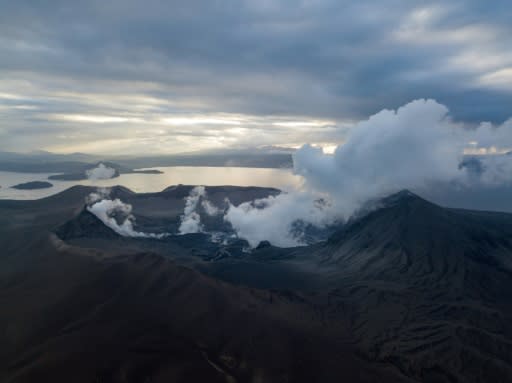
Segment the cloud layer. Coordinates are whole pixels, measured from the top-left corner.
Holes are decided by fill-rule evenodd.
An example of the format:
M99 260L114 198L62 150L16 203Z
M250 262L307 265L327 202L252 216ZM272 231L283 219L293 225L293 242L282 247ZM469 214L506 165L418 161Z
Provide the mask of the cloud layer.
M343 142L347 127L385 108L397 108L410 100L424 97L436 99L449 107L454 119L469 122L490 121L499 125L507 118L512 101L511 6L509 1L497 0L490 4L475 0L437 1L301 1L205 1L108 1L67 2L52 0L43 2L17 1L3 3L0 21L0 150L22 150L42 148L63 151L136 153L188 151L214 147L315 142Z

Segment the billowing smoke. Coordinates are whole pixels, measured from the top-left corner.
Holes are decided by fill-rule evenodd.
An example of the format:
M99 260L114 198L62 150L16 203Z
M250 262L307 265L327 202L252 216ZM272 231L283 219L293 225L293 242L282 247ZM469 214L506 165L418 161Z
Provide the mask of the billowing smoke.
M299 220L316 226L322 226L331 222L335 218L330 213L330 206L320 199L316 199L309 193L298 192L287 194L283 194L240 204L239 206L230 205L224 217L233 226L239 237L246 239L252 248L256 246L262 241L266 240L277 246L288 247L299 245L303 242L300 234L292 233L292 225Z
M180 234L198 233L202 231L202 228L200 216L196 211L200 198L205 192L204 186L197 186L191 190L190 195L186 197L184 212L181 218L181 223L179 229L178 228Z
M471 147L478 154L500 154L512 151L512 118L497 126L487 122L480 124L479 128L474 131L472 135Z
M116 170L113 168L107 166L102 163L101 163L95 168L86 170L85 173L88 179L93 180L100 180L109 179L113 178L116 174Z
M98 191L89 195L86 199L87 205L87 210L93 214L103 222L107 226L122 236L140 238L154 238L159 239L169 235L168 233L160 233L162 234L139 232L134 229L135 218L132 213L132 205L124 203L118 198L112 200L108 198L109 193L108 189L98 189Z
M90 193L86 198L86 204L89 206L97 202L108 198L110 194L110 189L105 187L98 187L95 192Z
M396 111L384 110L352 128L345 144L338 146L333 155L326 155L319 149L306 145L296 152L294 159L294 171L304 177L306 188L312 191L326 193L332 200L335 210L343 216L348 218L363 202L406 188L417 189L425 186L434 181L444 182L464 177L464 171L459 168L466 143L463 136L464 131L448 117L448 109L432 100L418 100L401 107Z
M225 216L240 237L246 238L253 247L265 239L278 246L292 246L302 243L302 238L292 229L298 221L315 225L324 225L333 221L347 219L368 200L375 199L405 188L419 190L435 183L458 182L469 186L473 182L509 182L512 178L512 154L482 158L481 172L476 180L468 176L468 168L460 165L464 161L464 150L488 148L501 152L512 146L512 125L510 121L499 127L482 124L476 131L455 122L450 118L448 108L432 100L416 100L396 110L384 110L357 124L351 129L344 144L337 147L334 154L326 154L319 148L305 145L294 154L294 171L303 177L304 183L302 190L236 206L230 206Z
M148 233L135 230L135 218L132 212L132 205L122 202L119 198L113 199L110 198L110 188L98 188L95 192L89 194L86 198L87 210L93 214L98 218L107 226L119 234L126 237L145 238L155 238L159 239L171 235L170 233ZM181 221L179 229L179 234L185 234L202 232L203 228L200 215L197 210L201 206L206 214L211 216L223 213L208 200L204 186L197 186L191 190L190 194L186 198L184 212L181 217Z
M510 119L500 126L495 126L489 123L482 123L476 131L474 131L471 137L470 148L466 151L476 155L469 159L475 166L472 168L473 174L477 176L477 180L484 185L496 186L508 183L512 180L512 119Z
M181 217L181 223L178 230L180 234L186 234L202 232L203 228L200 215L197 211L198 207L201 205L206 213L211 216L216 215L220 213L219 209L213 205L210 201L207 200L205 186L196 186L191 190L190 195L186 197L185 202L184 214Z
M215 206L208 200L204 198L201 204L205 212L210 216L214 216L220 213L220 210Z

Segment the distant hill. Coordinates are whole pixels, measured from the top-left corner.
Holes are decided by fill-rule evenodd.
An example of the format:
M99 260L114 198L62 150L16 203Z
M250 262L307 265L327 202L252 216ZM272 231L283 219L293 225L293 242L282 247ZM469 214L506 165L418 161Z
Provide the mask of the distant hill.
M43 181L30 181L32 182L28 182L12 186L12 188L22 190L31 190L49 188L54 187L51 183Z
M291 153L273 150L237 150L215 151L204 153L195 153L179 155L133 156L97 156L80 153L68 154L55 154L47 152L39 152L23 154L10 152L0 152L0 171L43 173L65 173L64 179L73 180L81 179L76 176L86 169L101 162L108 163L122 173L129 173L141 168L173 166L209 166L222 167L226 166L245 167L278 168L289 168L293 166Z

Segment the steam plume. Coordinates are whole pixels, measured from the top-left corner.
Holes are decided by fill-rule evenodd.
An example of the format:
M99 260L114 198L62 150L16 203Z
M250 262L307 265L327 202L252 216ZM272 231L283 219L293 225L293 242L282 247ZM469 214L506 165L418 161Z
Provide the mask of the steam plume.
M184 213L181 218L181 223L179 229L180 234L198 233L203 231L203 226L201 223L201 219L200 214L196 211L200 203L207 215L214 215L219 214L219 210L211 202L206 199L206 192L204 186L195 186L185 200L185 204Z
M95 168L86 170L85 172L88 179L93 180L98 180L109 179L113 178L116 174L116 170L113 168L107 166L102 163L101 163Z
M139 232L134 229L135 218L132 213L132 205L124 203L119 199L109 199L108 196L109 192L108 189L98 189L98 191L89 195L86 199L88 205L87 210L93 214L103 222L107 226L122 236L140 238L154 238L159 239L169 235L168 233L160 233L162 234Z
M415 190L425 188L435 183L457 182L471 188L473 183L509 182L512 178L512 155L489 156L482 159L481 173L475 178L469 177L468 168L460 165L468 148L492 147L497 151L512 147L512 122L508 121L498 128L484 123L476 130L454 122L450 117L448 108L432 100L416 100L396 110L384 110L353 126L344 144L337 147L334 154L326 154L319 148L305 145L294 153L294 171L303 177L304 185L302 190L236 206L230 206L225 216L240 237L246 238L253 247L263 239L280 246L292 246L302 243L301 238L292 232L293 225L298 221L320 226L333 221L347 219L367 201L406 188ZM327 201L328 205L316 203L320 200Z

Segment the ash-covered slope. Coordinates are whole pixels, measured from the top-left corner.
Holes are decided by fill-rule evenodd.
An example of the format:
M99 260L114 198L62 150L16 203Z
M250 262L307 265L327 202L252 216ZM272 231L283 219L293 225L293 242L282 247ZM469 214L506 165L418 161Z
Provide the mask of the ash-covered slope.
M338 286L333 295L334 306L351 308L352 329L362 350L369 358L394 364L405 374L421 381L450 382L463 382L510 381L512 377L512 275L511 271L512 249L512 215L506 214L447 209L433 204L406 190L383 200L379 208L345 226L315 253L324 265L330 265L335 271L332 278Z
M93 189L78 187L40 201L0 201L0 307L8 307L0 316L0 380L10 382L71 381L83 382L196 381L320 381L508 382L512 380L512 289L511 267L512 215L447 209L433 204L405 191L381 200L372 210L345 225L326 242L302 248L280 249L263 242L257 250L237 256L222 244L211 244L203 233L154 240L120 237L84 209L84 199ZM178 221L191 186L176 186L161 193L137 194L122 188L113 188L109 196L131 204L141 231L161 226L167 230ZM275 192L269 189L220 187L207 189L208 198L219 208L226 197L236 202Z
M507 214L457 210L444 208L431 203L408 191L403 191L382 200L379 208L345 226L330 238L322 253L322 262L329 264L339 264L346 274L354 273L361 279L405 281L416 287L430 289L436 286L451 291L471 288L482 293L488 292L490 287L495 294L510 294L499 287L502 279L509 280L512 269L512 215Z
M145 382L337 382L343 379L353 382L409 382L392 366L371 363L358 356L349 341L349 335L340 325L335 332L325 333L321 313L304 298L298 295L250 289L221 282L179 265L159 255L147 253L136 253L114 256L110 253L67 245L52 236L36 242L29 240L12 255L25 261L23 269L0 276L0 307L7 308L0 317L0 382L84 382L132 383ZM0 266L5 260L0 256Z
M108 227L98 218L85 208L79 213L79 215L68 221L57 229L55 232L60 239L65 240L77 238L97 238L113 240L121 238L115 231Z

